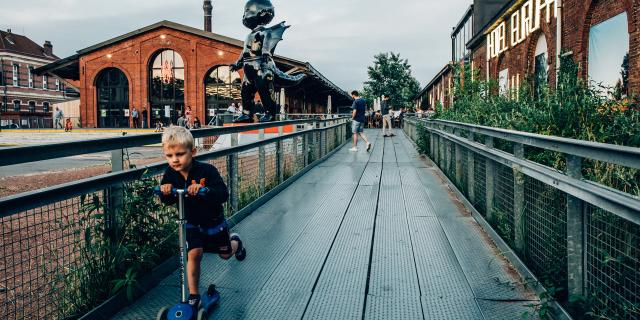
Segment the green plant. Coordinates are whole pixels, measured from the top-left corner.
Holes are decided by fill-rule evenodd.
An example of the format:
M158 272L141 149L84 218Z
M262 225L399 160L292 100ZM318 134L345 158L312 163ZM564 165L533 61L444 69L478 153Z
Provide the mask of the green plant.
M57 266L53 273L53 282L65 285L50 287L51 295L61 297L57 300L59 317L74 318L85 313L120 290L126 290L128 299L132 299L140 275L147 273L158 264L176 253L177 230L174 208L160 205L153 194L153 188L158 184L155 179L150 178L131 182L103 194L96 193L80 197L81 204L77 219L68 221L64 225L64 234L72 234L83 241L74 241L71 248L76 258L71 266ZM58 259L56 252L52 250L50 260ZM112 206L108 203L118 203L122 206Z

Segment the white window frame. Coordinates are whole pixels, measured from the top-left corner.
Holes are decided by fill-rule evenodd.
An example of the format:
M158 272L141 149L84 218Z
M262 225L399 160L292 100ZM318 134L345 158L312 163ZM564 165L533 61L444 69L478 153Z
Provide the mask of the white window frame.
M12 103L14 112L20 112L21 110L21 101L19 100L13 100L13 102ZM15 109L15 103L18 102L18 110Z
M28 87L30 88L34 88L34 82L33 73L32 74L33 67L32 66L28 66L27 68L28 72Z
M42 75L42 89L44 90L48 89L48 76L46 75Z
M12 66L13 66L12 73L13 82L13 86L18 87L19 85L19 66L17 63L13 63Z
M60 81L61 80L57 79L55 81L56 91L60 91L61 90Z

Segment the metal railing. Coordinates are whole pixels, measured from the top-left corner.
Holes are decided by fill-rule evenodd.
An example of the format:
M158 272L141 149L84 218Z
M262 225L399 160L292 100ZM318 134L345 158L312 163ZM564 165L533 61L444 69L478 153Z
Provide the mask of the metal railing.
M127 148L160 143L160 133L98 140L4 149L0 150L0 166L88 153L112 150L113 173L6 197L0 199L0 319L56 319L77 318L110 296L112 289L135 287L137 279L156 265L175 254L175 209L161 205L153 195L152 188L157 185L167 164L159 163L137 168L127 168L122 160ZM192 131L196 138L231 134L231 147L196 155L196 160L215 164L230 190L230 200L225 204L225 214L233 225L277 193L347 141L347 119L342 118L323 121L305 120L199 130ZM259 137L259 141L238 146L239 133L254 130ZM265 139L265 128L278 127L279 136ZM284 135L283 126L293 126L293 132ZM137 276L131 270L139 272Z
M578 301L597 316L620 319L640 319L640 197L618 190L623 188L617 185L613 188L590 180L596 168L605 168L608 176L622 172L632 179L637 179L640 166L640 149L514 131L440 120L422 120L413 118L405 120L404 131L441 170L543 284L546 288L552 288L559 300L566 305ZM640 181L635 181L636 189Z

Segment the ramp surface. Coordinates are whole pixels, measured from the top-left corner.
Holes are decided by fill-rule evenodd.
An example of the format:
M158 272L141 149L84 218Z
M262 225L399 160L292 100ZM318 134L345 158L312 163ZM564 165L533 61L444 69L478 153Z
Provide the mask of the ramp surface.
M360 144L360 152L349 152L350 143L326 161L313 169L237 225L234 231L241 235L248 251L248 257L244 262L222 260L213 255L207 255L203 261L201 285L203 289L210 283L216 284L223 298L209 319L517 319L531 310L527 305L538 303L534 294L523 286L517 274L501 256L472 217L459 206L452 194L433 169L419 158L411 142L398 129L394 138L384 138L379 130L365 130L374 147L368 154ZM179 301L179 278L177 271L131 306L121 311L114 319L153 319L158 309Z

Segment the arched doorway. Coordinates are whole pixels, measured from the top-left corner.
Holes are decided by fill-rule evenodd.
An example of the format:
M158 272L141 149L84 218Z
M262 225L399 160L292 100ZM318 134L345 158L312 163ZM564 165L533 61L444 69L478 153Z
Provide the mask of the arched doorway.
M177 122L178 117L184 114L184 85L185 81L184 62L181 56L175 50L163 50L155 55L151 60L149 67L149 99L151 106L151 111L150 118L152 127L159 121L167 125Z
M116 68L107 68L99 73L96 79L97 99L98 127L103 128L113 128L128 127L128 119L125 115L125 110L129 110L129 84L126 75L120 70Z
M206 123L209 123L214 115L214 113L223 112L233 103L240 104L241 100L241 85L242 81L240 75L236 72L232 72L228 66L219 66L211 69L207 74L204 81L205 87L205 95Z
M548 74L549 70L548 57L548 52L547 41L545 35L541 34L538 38L536 45L534 56L534 81L535 93L537 96L541 96L548 85L549 78Z

